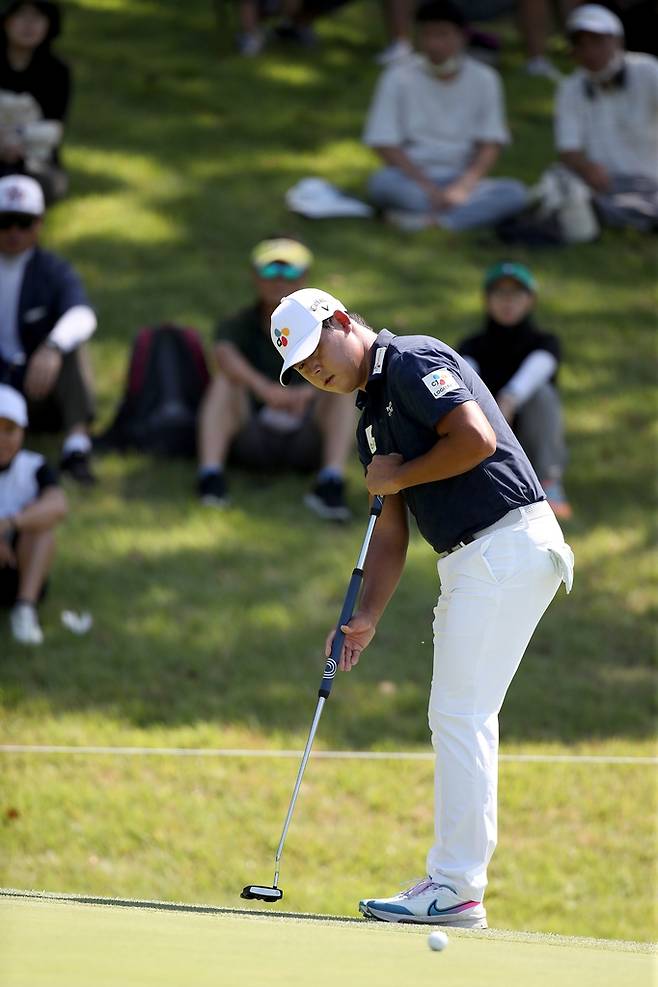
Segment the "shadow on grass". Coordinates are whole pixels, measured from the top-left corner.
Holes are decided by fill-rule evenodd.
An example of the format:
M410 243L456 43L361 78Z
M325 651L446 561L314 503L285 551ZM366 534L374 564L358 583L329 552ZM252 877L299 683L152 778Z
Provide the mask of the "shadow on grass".
M108 532L108 558L87 552L61 566L46 611L48 648L27 652L9 643L0 670L8 710L48 708L54 716L76 711L104 713L125 724L144 728L206 724L250 728L284 737L307 730L321 677L323 636L336 619L362 532L361 523L333 530L299 514L298 486L293 479L276 482L269 516L253 517L258 495L248 482L236 477L236 498L242 505L217 520L194 508L193 548L168 547L166 538L153 546L139 540L140 514L134 517L134 546L128 529L125 547L111 552L112 538ZM572 741L608 736L647 737L653 732L653 693L647 659L652 649L651 628L622 609L612 593L590 591L596 584L596 566L580 565L574 594L567 602L562 591L541 624L509 694L501 717L506 741L541 740ZM322 744L329 747L393 747L427 742L426 709L432 658L430 621L437 588L433 556L416 540L398 592L358 670L338 679L322 729ZM97 605L95 630L79 640L52 626L55 611L87 600L91 586ZM159 527L180 537L181 502L159 505Z

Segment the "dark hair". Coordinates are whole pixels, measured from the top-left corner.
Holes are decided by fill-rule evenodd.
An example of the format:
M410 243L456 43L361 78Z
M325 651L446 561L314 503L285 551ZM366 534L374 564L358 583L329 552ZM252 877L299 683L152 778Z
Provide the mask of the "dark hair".
M49 21L49 29L43 44L44 45L50 44L60 33L61 29L62 17L60 9L57 3L52 0L10 0L3 7L0 13L0 27L4 34L4 29L6 20L24 6L32 6L38 9Z
M416 23L423 23L443 21L452 23L462 29L466 27L466 18L463 12L459 6L451 0L429 0L425 3L421 3L417 10L415 17Z

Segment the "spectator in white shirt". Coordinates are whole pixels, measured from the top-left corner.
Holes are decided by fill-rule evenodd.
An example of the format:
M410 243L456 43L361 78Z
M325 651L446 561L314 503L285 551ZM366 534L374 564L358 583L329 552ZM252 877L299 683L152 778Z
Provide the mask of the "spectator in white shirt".
M65 516L68 509L66 496L58 484L57 477L42 455L22 448L25 429L28 423L26 402L21 394L7 385L0 384L0 607L10 607L10 625L14 639L23 644L35 645L42 644L43 636L37 614L37 606L45 591L46 581L55 553L55 527Z
M614 13L597 4L587 4L574 9L567 22L567 29L572 42L574 59L580 67L562 84L558 93L555 117L556 143L561 162L585 184L601 221L608 226L631 226L646 232L658 226L658 60L649 54L624 52L622 23Z
M385 211L388 220L402 229L412 230L434 225L455 231L492 225L525 207L527 194L523 183L512 179L486 177L497 161L502 146L509 142L501 83L496 71L464 54L467 41L465 19L459 8L449 0L435 0L422 6L416 14L419 54L389 68L380 79L365 125L364 142L376 151L386 166L371 176L369 191L373 203Z
M93 397L83 345L96 330L96 316L89 304L81 278L65 260L41 248L38 244L44 209L44 199L41 187L33 178L23 175L13 175L0 178L0 380L22 392L28 400L31 426L34 431L65 431L60 468L81 484L90 484L95 480L90 467L91 440L87 431L94 411Z

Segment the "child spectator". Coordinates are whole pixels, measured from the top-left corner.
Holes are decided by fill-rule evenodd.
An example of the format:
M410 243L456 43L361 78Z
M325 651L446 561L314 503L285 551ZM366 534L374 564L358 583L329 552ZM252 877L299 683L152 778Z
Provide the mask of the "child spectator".
M368 184L372 203L384 210L388 220L399 228L411 231L434 225L457 231L496 224L500 220L521 210L526 204L527 192L521 181L486 177L499 157L501 147L510 140L504 117L504 100L499 78L494 70L464 54L467 40L465 19L458 6L448 0L435 0L422 6L416 16L420 54L388 67L380 81L365 125L364 140L383 160L385 167L375 173Z
M28 400L33 431L65 431L60 468L82 484L94 483L89 460L91 448L88 427L93 417L94 404L84 344L96 330L96 317L89 304L80 278L67 262L38 245L44 209L44 199L41 187L33 178L22 175L0 177L0 379L21 391Z
M0 607L10 607L10 625L13 636L19 643L35 645L42 644L43 635L38 619L37 606L45 590L46 580L54 558L55 542L54 527L65 517L68 508L65 494L58 485L56 476L42 455L22 449L24 431L28 423L26 402L20 393L6 385L0 385Z
M537 284L530 270L520 263L502 262L494 265L486 272L484 282L486 318L484 331L463 340L457 349L482 378L494 396L507 421L512 425L541 482L548 501L557 517L565 521L571 517L572 511L563 489L562 478L567 458L559 396L555 385L560 358L559 341L555 335L541 331L536 325L532 315L536 302Z
M320 469L315 484L305 497L306 506L324 519L342 521L350 517L345 500L344 469L354 441L354 401L349 395L331 394L318 395L314 388L298 379L298 384L284 388L279 381L281 361L270 340L270 317L283 296L302 287L313 258L307 247L296 238L275 236L255 245L251 258L257 300L218 325L215 352L218 372L206 391L200 415L198 493L203 504L221 507L229 501L224 469L228 454L236 464L260 473L287 470L310 472Z
M560 86L555 113L556 142L561 161L579 184L587 190L602 222L611 226L629 226L648 232L658 227L658 61L652 55L623 51L623 25L614 13L599 4L586 4L575 9L568 18L567 27L573 46L573 57L580 67Z
M59 158L59 150L70 94L70 73L67 65L51 52L51 43L59 35L61 19L58 4L42 0L11 0L0 14L0 175L23 173L33 175L43 187L47 202L51 202L65 195L68 183Z

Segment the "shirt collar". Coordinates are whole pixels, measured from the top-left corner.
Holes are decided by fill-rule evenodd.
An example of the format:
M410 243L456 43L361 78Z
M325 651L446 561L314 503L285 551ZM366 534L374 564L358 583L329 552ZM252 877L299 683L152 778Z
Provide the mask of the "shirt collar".
M377 385L385 379L386 369L386 355L389 344L396 337L389 330L383 329L378 333L371 349L371 359L370 370L365 390L360 390L357 395L356 406L361 409L366 405L368 398L368 391L373 385Z

